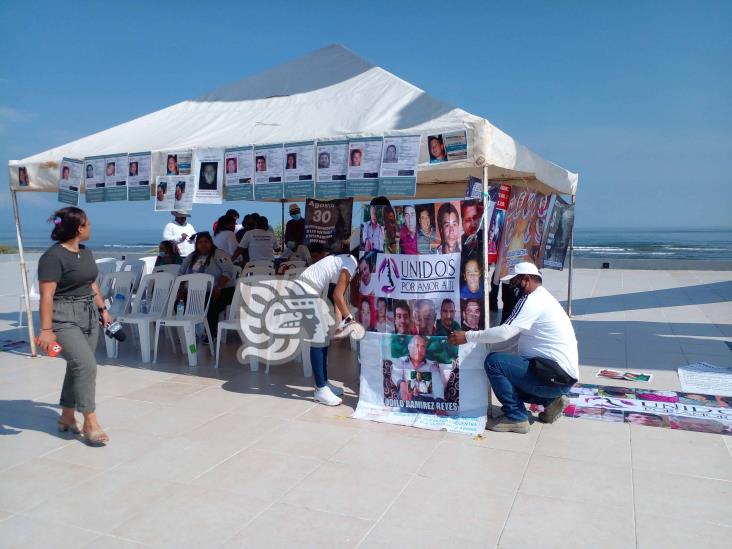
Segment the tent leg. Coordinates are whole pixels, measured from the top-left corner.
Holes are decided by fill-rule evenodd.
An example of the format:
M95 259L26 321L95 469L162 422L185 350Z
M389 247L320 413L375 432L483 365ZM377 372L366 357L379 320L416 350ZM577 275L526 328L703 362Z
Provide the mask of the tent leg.
M27 326L31 355L33 357L37 357L37 353L35 341L35 335L33 321L33 315L30 302L30 292L27 274L27 268L24 257L24 250L20 226L19 211L17 200L17 191L11 189L11 196L13 208L16 231L16 235L19 249L19 264L21 272L21 279L23 288L25 305L27 317Z
M569 252L569 268L568 279L567 310L567 314L571 319L572 315L572 290L573 268L574 235L574 222L572 228L570 235ZM576 197L574 194L571 201L574 206L576 203Z
M488 197L488 164L484 164L482 172L482 188L483 218L482 222L483 230L483 254L484 302L483 306L485 326L486 329L490 327L490 309L489 305L490 283L490 272L488 258L489 258L488 247L488 233L490 221L488 217L489 202ZM489 382L488 387L488 399L487 416L493 418L493 409L492 402L493 398L492 389Z
M285 207L286 199L280 199L281 205L281 242L280 249L282 253L285 249L285 240L284 242L285 234Z

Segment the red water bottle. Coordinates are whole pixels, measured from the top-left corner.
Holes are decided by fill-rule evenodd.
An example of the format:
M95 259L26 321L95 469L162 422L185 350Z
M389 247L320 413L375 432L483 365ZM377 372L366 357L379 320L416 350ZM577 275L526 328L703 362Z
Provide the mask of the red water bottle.
M53 342L48 349L48 357L57 357L61 353L62 349L61 345L57 342ZM37 346L40 346L40 338L36 336L35 342Z

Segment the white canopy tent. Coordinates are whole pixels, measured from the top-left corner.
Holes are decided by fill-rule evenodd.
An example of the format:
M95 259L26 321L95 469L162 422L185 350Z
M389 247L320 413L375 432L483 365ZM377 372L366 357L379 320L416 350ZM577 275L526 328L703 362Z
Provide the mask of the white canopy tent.
M484 119L447 104L385 70L366 61L340 45L332 45L295 60L211 92L52 149L9 163L9 181L16 213L24 286L27 295L27 278L22 256L22 241L17 213L17 192L57 192L62 158L77 158L137 151L152 151L152 171L154 176L164 174L164 153L171 150L250 145L391 135L422 135L417 181L417 197L463 197L468 176L510 183L514 182L536 190L575 196L579 176L538 156ZM426 136L452 130L466 130L468 143L467 159L440 164L429 164ZM29 185L18 187L18 169L26 167Z

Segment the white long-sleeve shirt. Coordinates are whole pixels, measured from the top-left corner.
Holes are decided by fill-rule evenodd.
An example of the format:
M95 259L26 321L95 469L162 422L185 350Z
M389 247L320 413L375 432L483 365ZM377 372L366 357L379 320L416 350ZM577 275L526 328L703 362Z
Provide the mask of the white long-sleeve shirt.
M186 239L182 239L182 235L186 234L189 238L194 235L196 231L192 224L187 221L185 225L181 225L176 222L171 222L165 225L163 232L163 239L172 241L177 244L181 257L186 257L195 250L194 242L190 242Z

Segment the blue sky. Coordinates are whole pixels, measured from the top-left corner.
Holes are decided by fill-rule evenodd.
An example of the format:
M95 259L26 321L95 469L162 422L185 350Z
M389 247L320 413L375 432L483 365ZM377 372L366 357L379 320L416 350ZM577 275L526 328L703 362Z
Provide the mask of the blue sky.
M393 2L186 2L28 2L4 0L0 8L0 161L24 157L165 107L336 42L453 105L482 116L546 158L580 174L577 227L732 226L732 180L724 167L732 156L732 2L720 2ZM96 226L158 230L169 219L146 204L103 204L89 207ZM57 204L53 195L21 195L23 225L28 232L47 231L43 220ZM13 229L5 169L0 179L0 235ZM224 208L196 206L194 216L205 226ZM265 215L279 217L279 206L264 206ZM243 212L263 207L248 203L236 203Z

